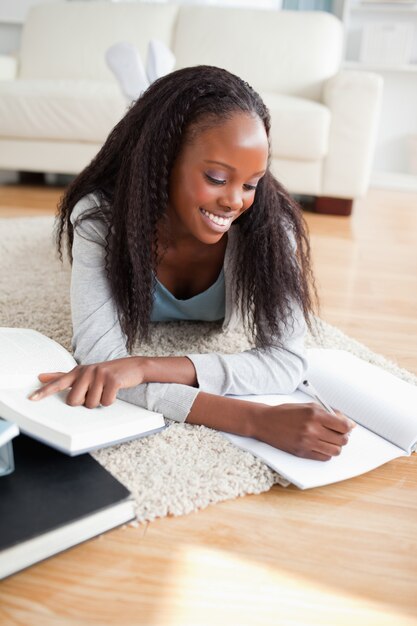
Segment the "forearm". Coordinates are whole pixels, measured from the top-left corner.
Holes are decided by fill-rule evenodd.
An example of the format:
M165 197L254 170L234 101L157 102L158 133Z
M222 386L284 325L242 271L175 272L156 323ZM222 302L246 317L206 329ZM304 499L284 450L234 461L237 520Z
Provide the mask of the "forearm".
M134 387L122 389L118 392L118 397L129 402L163 414L168 418L180 422L184 422L189 414L198 392L194 367L187 357L145 357L141 356L127 358L130 364L129 368L132 372L133 378L137 379Z
M188 385L194 387L198 386L195 368L191 360L186 357L131 357L137 359L138 366L142 368L144 378L143 382L150 383L154 382L163 383L174 383Z
M327 460L340 454L342 446L346 445L349 440L348 434L354 426L353 422L339 412L330 414L315 403L301 404L286 404L272 406L199 392L185 422L207 426L214 429L257 439L274 447L298 456L318 460Z
M295 390L303 378L307 365L301 348L298 355L290 351L275 349L267 350L253 349L241 353L231 354L224 354L212 353L197 355L190 355L190 359L193 363L196 373L199 389L218 395L255 395L275 393L290 394Z
M207 426L214 429L249 437L258 435L257 426L261 416L265 411L265 405L203 392L199 392L196 396L186 419L187 423ZM198 386L195 368L191 360L186 357L132 357L143 374L143 383L172 383L194 387Z
M295 313L293 330L284 335L281 346L272 338L269 348L255 348L241 352L229 354L214 353L202 354L191 354L187 355L193 363L196 373L199 388L203 391L221 396L230 395L244 395L251 394L255 395L272 393L289 394L295 390L304 376L307 368L305 341L306 324L302 313L298 308Z
M200 392L195 399L190 412L186 420L187 423L201 425L214 429L244 436L251 437L255 435L255 426L258 419L265 410L265 405L232 398L224 397L202 392Z

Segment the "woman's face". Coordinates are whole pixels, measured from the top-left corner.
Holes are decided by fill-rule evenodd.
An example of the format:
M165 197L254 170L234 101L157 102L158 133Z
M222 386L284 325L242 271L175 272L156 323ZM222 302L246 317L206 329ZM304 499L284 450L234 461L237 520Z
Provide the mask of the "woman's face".
M268 157L268 141L263 123L259 117L237 112L232 118L216 126L196 133L190 142L186 142L174 164L170 178L168 215L173 238L192 237L205 244L212 244L218 242L234 221L253 204L256 187L266 170Z

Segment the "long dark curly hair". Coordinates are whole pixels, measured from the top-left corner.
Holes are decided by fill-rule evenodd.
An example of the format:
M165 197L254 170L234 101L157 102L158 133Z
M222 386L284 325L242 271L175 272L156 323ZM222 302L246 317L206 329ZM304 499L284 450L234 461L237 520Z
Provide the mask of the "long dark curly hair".
M168 206L170 176L174 162L186 140L190 141L203 128L219 125L238 111L257 116L262 120L269 138L270 124L269 113L260 96L244 81L226 70L210 66L196 66L175 71L153 83L133 105L111 132L95 158L71 183L60 202L56 226L56 241L61 259L63 242L66 237L69 256L72 261L73 226L70 219L74 207L86 194L95 193L100 201L100 208L88 211L77 219L96 219L104 221L107 227L106 252L106 269L122 329L127 337L127 348L131 350L136 340L148 338L158 257L158 225ZM275 342L281 343L284 332L293 321L291 314L295 303L301 308L309 328L313 328L313 312L318 302L310 260L310 249L306 226L300 207L271 173L269 169L258 184L253 205L231 227L239 229L238 249L234 267L234 277L238 302L248 332L258 347L268 348L273 335Z

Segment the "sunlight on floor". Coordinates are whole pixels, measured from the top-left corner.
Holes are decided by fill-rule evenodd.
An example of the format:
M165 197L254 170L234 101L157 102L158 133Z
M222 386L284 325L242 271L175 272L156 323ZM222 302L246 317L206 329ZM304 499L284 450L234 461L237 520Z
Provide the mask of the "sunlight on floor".
M175 556L175 569L171 570L170 581L164 581L165 592L154 617L153 625L162 624L166 626L211 626L215 625L264 626L268 625L349 626L353 624L372 626L416 626L417 620L388 610L386 606L344 593L336 592L305 578L296 576L285 571L254 563L218 550L208 550L193 546L183 546Z

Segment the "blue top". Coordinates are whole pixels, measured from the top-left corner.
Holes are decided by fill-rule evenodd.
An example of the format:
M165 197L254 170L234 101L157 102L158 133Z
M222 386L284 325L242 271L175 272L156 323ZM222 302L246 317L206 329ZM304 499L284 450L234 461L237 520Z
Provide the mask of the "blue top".
M187 299L178 299L161 283L156 278L156 286L154 298L154 302L151 317L151 321L156 322L162 322L184 320L215 321L225 318L225 286L224 273L223 268L215 282L207 289L201 293Z

